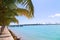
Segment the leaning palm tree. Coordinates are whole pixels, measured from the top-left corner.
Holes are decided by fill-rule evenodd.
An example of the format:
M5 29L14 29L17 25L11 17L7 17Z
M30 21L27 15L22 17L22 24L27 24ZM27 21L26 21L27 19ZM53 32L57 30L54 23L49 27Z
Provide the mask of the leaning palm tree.
M0 0L0 23L1 29L0 36L4 30L4 28L10 24L11 22L18 23L18 19L17 21L16 16L22 16L23 15L29 18L33 17L34 16L33 12L34 14L34 10L33 5L31 0ZM19 8L18 5L21 5ZM24 8L21 8L22 7Z

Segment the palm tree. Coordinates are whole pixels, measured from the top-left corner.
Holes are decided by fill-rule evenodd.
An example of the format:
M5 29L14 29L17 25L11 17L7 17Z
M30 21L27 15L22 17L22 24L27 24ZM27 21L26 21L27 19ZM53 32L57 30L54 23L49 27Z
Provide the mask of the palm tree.
M29 18L33 17L34 16L33 12L34 14L34 8L31 0L0 0L0 26L2 26L1 29L0 36L4 30L4 28L10 24L11 22L18 23L18 19L17 21L16 16L22 16L23 15ZM23 8L17 6L20 4Z

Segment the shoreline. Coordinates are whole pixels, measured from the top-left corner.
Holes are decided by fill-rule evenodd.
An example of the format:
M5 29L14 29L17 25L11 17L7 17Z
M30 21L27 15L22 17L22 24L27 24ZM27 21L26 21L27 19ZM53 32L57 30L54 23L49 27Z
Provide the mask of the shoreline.
M60 25L60 24L22 24L20 25L9 25L9 27L15 27L19 26L18 27L28 26L32 26L35 25L33 26L38 25Z

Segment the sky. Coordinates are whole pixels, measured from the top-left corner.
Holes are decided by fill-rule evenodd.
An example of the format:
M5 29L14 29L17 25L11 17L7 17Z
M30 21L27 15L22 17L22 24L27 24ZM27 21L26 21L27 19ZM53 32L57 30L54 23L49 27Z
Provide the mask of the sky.
M41 24L45 24L49 23L52 24L56 23L60 23L60 0L32 0L34 7L34 18L29 19L24 16L20 16L16 18L19 20L19 24L38 24L36 23ZM11 23L14 24L16 23Z

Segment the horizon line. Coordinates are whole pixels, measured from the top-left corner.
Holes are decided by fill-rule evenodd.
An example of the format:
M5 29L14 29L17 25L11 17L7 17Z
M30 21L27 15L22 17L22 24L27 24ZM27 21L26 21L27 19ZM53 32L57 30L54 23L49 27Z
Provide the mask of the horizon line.
M14 27L18 26L19 27L28 26L32 26L35 25L33 26L38 25L60 25L60 24L21 24L19 25L9 25L9 27Z

